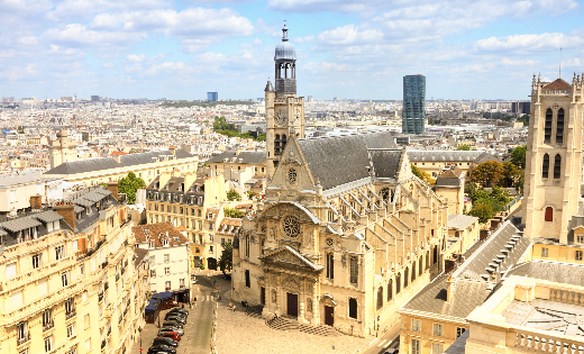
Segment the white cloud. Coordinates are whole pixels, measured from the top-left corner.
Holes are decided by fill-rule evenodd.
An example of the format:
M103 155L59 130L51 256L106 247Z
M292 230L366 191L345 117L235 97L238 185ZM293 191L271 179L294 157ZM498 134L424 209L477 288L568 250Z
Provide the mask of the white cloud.
M334 72L347 72L352 69L349 65L345 64L341 64L332 62L313 62L307 64L302 67L303 70L305 70L311 74L315 75L316 74L324 74Z
M318 40L323 43L329 45L344 45L364 44L378 42L383 38L383 34L379 31L374 29L363 29L353 25L348 25L343 27L339 27L335 29L323 32L318 35Z
M145 60L145 56L143 53L139 55L134 54L130 54L126 56L126 61L130 63L139 63Z
M117 65L113 62L107 62L102 65L104 69L105 68L109 69L112 68L113 68Z
M492 37L480 40L476 42L475 47L476 51L493 52L498 52L502 51L520 53L539 53L557 50L561 47L566 49L570 48L579 47L584 44L584 37L571 36L560 33L544 33L542 34L529 34L515 35L503 37Z

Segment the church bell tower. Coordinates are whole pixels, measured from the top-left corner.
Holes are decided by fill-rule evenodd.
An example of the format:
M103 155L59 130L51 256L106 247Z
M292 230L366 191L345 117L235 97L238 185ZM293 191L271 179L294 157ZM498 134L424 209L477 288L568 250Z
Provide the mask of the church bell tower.
M523 212L523 222L525 226L525 235L533 239L542 238L553 239L562 244L574 242L568 239L572 217L578 214L578 208L581 192L583 145L584 111L584 90L583 85L584 77L574 75L571 85L560 78L552 82L546 82L533 77L531 99L531 114L528 131Z
M304 97L296 97L296 62L297 58L295 48L288 40L288 28L284 24L281 43L275 49L275 90L270 81L266 83L265 92L266 130L266 164L268 178L270 181L280 161L281 156L288 141L293 136L300 138L304 138Z

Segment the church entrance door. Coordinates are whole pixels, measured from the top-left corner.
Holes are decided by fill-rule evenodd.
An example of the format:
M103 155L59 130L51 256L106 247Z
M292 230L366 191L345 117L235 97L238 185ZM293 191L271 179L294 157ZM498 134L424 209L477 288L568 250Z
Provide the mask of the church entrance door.
M289 316L296 317L298 316L298 295L289 293L287 293L287 313Z
M334 324L334 307L326 306L325 307L325 324L331 326L335 325Z

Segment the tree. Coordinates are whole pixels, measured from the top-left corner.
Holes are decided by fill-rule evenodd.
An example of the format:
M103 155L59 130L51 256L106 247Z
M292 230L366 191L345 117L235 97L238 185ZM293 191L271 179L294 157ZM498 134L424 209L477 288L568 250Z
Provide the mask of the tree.
M243 217L245 214L245 212L235 209L226 207L225 209L224 207L224 214L226 217L237 218L243 218Z
M426 172L417 168L416 166L412 164L411 166L412 172L415 175L423 181L431 185L434 185L436 181Z
M231 271L232 267L232 249L231 240L228 240L222 245L223 247L222 253L219 260L219 266L221 271Z
M471 174L471 180L479 184L484 187L488 187L497 183L502 177L503 167L502 163L495 160L491 160L480 164L476 166L473 170Z
M227 199L230 201L235 201L233 200L239 201L243 200L242 199L241 195L234 189L230 189L227 193Z
M514 187L518 189L520 188L519 184L522 178L521 177L524 173L522 169L521 169L511 162L504 162L503 165L502 178L501 183L503 187Z
M457 146L457 150L462 151L470 151L471 149L469 145L467 144L460 144Z
M476 205L475 205L472 210L468 213L469 215L474 216L478 218L480 223L485 223L494 217L495 213L492 207L492 206L487 203L480 203Z
M526 165L526 146L518 146L512 151L511 156L511 163L512 163L519 168L523 170L525 169Z
M145 187L145 183L143 179L139 178L133 172L129 172L127 176L119 180L118 185L118 191L127 195L129 205L130 204L134 204L136 197L136 190Z

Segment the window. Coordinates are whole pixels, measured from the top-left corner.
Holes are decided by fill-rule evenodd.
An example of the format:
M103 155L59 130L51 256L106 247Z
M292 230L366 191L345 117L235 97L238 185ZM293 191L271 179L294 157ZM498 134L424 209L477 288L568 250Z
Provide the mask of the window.
M80 264L79 267L79 271L80 275L84 275L85 273L84 268L84 264Z
M442 336L443 334L443 326L442 324L434 323L433 326L433 335L438 336Z
M37 254L32 256L32 268L35 269L36 269L42 266L42 254Z
M358 274L359 270L358 265L358 257L352 256L350 258L350 283L354 284L356 287L358 283Z
M433 343L432 346L432 354L442 354L443 352L443 344L437 343Z
M545 221L553 222L553 208L551 207L547 207L545 210Z
M331 279L331 280L334 279L334 258L333 253L327 253L326 256L326 263L327 267L326 278Z
M556 127L556 144L563 144L564 121L564 111L563 109L559 109L557 116Z
M62 285L64 287L65 287L69 285L69 280L70 282L69 275L69 271L68 271L61 273Z
M411 354L419 354L421 353L420 346L420 341L416 339L412 339L411 342L411 347L410 345L411 350Z
M45 352L49 353L50 352L53 350L53 336L49 336L44 339Z
M21 322L17 325L18 343L19 344L23 343L29 339L28 324L28 322Z
M383 306L383 287L379 287L377 293L377 310L381 309Z
M179 286L180 288L184 288L185 286L185 278L180 278L179 281Z
M75 334L75 323L73 323L67 326L67 337L70 338L74 336Z
M398 274L396 277L396 289L395 293L398 294L401 290L401 274Z
M404 289L408 286L409 274L409 268L406 268L404 274L404 283L403 285Z
M544 143L549 144L551 141L552 121L552 110L548 108L546 112L545 122L544 137Z
M168 263L170 259L169 254L164 254L164 262L167 263ZM165 240L167 244L167 242L169 241Z
M53 327L54 323L53 320L52 309L46 309L45 311L44 309L42 316L42 320L43 330L46 330Z
M556 154L554 162L554 179L559 179L561 175L561 156L558 154Z
M580 243L584 243L584 235L580 234L578 234L577 237L577 242Z
M456 338L460 337L466 330L466 328L458 327L457 326L456 333Z
M578 261L582 261L583 256L583 252L581 251L576 251L575 254L575 259Z
M543 158L542 173L542 178L548 178L549 174L549 156L548 154L544 154Z
M251 271L247 270L245 272L245 283L246 287L250 288L251 286L250 276L250 272Z
M349 318L357 319L357 300L354 298L349 298Z
M16 268L16 263L9 263L11 264L7 264L5 268L6 268L6 278L9 279L15 277L17 273Z
M388 302L392 300L393 296L393 281L391 278L388 283L387 296L387 300Z
M412 319L412 326L411 330L414 332L421 332L421 320L417 319Z
M245 255L246 257L250 257L250 241L249 237L245 237Z
M419 272L418 275L422 275L423 271L423 266L422 268L423 262L423 256L420 256L418 264L418 268Z
M90 327L90 314L86 314L84 317L84 329L86 329Z
M416 263L414 262L412 266L411 281L412 283L416 278Z
M165 288L166 290L170 290L171 288L171 281L166 281L165 284Z
M164 269L165 275L169 275L170 273L170 267L165 267Z
M548 248L544 247L541 250L541 257L548 257L548 250L549 252Z
M75 313L74 298L70 298L65 301L65 307L66 315L70 315Z
M212 253L214 252L214 248L213 245L210 245L209 248L209 252Z
M85 343L86 350L87 352L91 350L91 340L90 338L86 340Z
M169 246L169 241L168 239L164 239L163 242L163 246ZM170 219L169 220L170 222Z
M55 259L58 260L59 260L65 257L65 249L64 245L60 245L60 246L55 247Z

